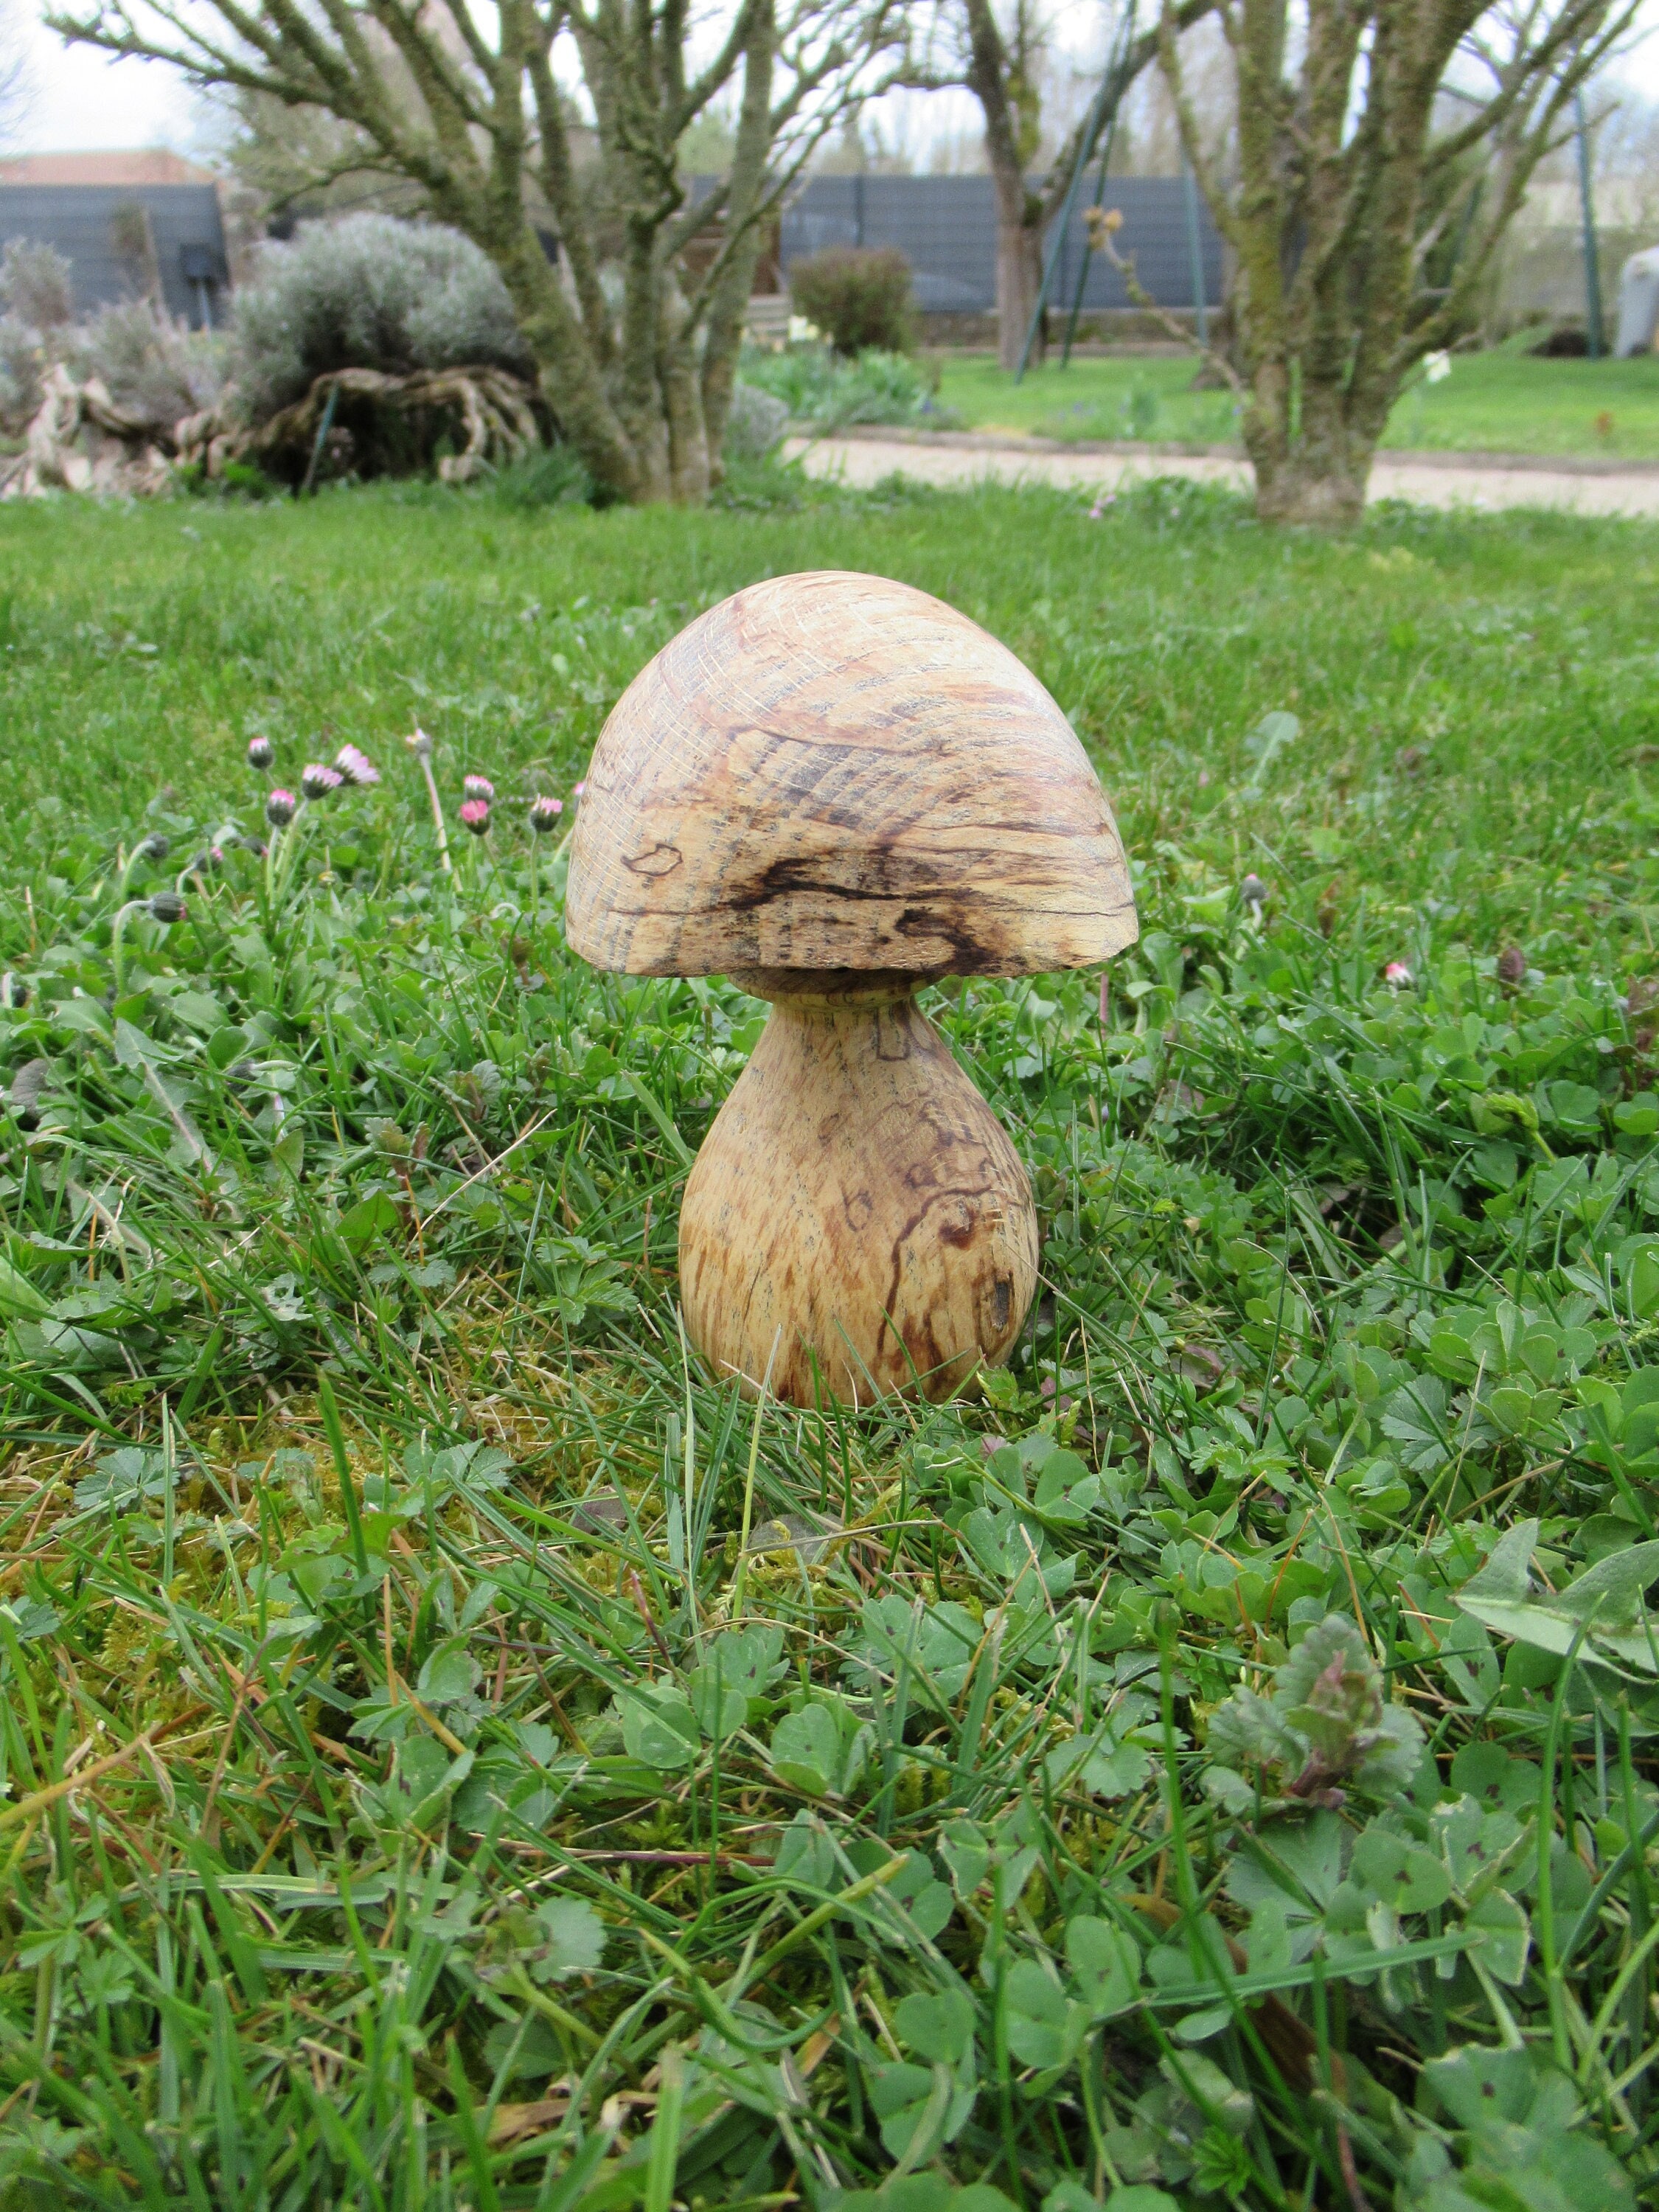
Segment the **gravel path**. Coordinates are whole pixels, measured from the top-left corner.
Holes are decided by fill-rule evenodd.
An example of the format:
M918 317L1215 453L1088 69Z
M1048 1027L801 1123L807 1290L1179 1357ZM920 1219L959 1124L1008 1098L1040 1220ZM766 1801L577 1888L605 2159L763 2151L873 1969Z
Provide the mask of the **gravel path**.
M1162 474L1249 486L1249 472L1241 461L1223 456L1107 450L1074 451L963 434L913 436L857 432L814 441L792 437L784 449L790 458L804 454L808 471L819 476L839 474L851 485L866 487L896 471L933 484L964 484L988 479L1110 489L1123 483ZM1539 507L1594 515L1659 517L1659 467L1634 465L1626 468L1539 465L1510 459L1384 454L1372 466L1370 498L1401 498L1434 507Z

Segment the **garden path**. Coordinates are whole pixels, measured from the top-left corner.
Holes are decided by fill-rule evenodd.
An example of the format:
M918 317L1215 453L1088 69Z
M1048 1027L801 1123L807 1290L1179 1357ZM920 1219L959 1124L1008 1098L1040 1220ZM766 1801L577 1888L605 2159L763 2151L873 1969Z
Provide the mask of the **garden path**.
M1047 442L1001 440L969 433L910 434L893 431L856 430L814 440L794 436L785 446L787 458L803 456L809 473L841 476L850 486L866 487L896 471L931 484L961 485L991 479L1113 491L1121 485L1158 475L1247 486L1249 472L1242 459L1224 454L1126 449L1068 450ZM1541 507L1602 516L1659 517L1659 468L1634 464L1620 467L1542 465L1520 458L1380 454L1372 467L1370 499L1399 498L1437 507Z

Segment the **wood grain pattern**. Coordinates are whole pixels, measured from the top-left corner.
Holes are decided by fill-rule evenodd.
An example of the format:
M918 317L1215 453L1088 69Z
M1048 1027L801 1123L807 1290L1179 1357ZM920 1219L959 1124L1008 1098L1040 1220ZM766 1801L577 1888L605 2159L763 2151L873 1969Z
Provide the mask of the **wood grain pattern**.
M718 1376L739 1375L757 1388L771 1364L771 1390L803 1407L814 1404L814 1356L823 1397L852 1404L911 1387L934 1401L949 1395L979 1364L1000 1364L1018 1337L1035 1290L1039 1237L1028 1176L1001 1127L912 998L908 978L825 978L820 992L780 996L757 1048L700 1150L685 1190L678 1237L681 1287L687 1333Z
M1053 700L1012 653L959 612L909 586L832 571L780 578L744 590L694 622L656 656L619 701L598 742L573 842L565 924L572 948L599 968L645 974L726 973L737 967L1011 975L1094 963L1122 949L1138 933L1127 872L1109 805L1083 748Z

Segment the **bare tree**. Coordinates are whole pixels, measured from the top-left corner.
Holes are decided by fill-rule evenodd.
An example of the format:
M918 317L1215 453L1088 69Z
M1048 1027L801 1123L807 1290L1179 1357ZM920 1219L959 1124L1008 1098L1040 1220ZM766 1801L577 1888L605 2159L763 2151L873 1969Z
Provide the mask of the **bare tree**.
M1030 173L1042 140L1041 82L1048 27L1036 0L1014 0L1000 16L992 0L951 0L945 16L956 39L955 75L946 64L916 82L963 83L978 101L983 116L987 164L994 181L997 210L996 298L1000 365L1018 368L1040 290L1045 234L1060 209L1079 153L1087 155L1111 111L1158 52L1159 33L1156 24L1129 43L1113 68L1113 87L1107 106L1090 109L1061 140L1046 172L1034 183ZM1175 20L1182 29L1209 13L1214 0L1176 0Z
M365 209L399 215L418 214L425 204L421 188L403 176L387 174L378 149L366 134L322 108L290 106L269 94L235 89L216 91L202 106L203 135L212 157L233 181L238 201L263 228L273 217L289 218L297 209L308 216L356 212Z
M549 402L599 485L630 501L700 501L714 481L749 291L767 217L823 134L847 109L883 88L900 20L899 0L740 0L712 25L694 24L689 0L500 0L486 18L465 0L105 0L85 13L49 13L50 25L71 41L172 63L196 82L327 112L351 128L348 159L415 183L432 213L471 236L500 268ZM737 107L731 168L712 193L692 205L676 158L684 133L726 94ZM560 71L578 69L592 121L578 139ZM550 212L562 255L556 268L538 234L532 196ZM713 244L690 272L685 250L696 239Z
M1376 447L1395 398L1424 356L1452 343L1471 318L1486 272L1539 162L1560 137L1571 96L1630 29L1638 0L1218 0L1236 75L1232 177L1203 137L1183 76L1179 10L1164 0L1159 58L1176 99L1184 145L1236 263L1236 353L1221 368L1243 400L1242 427L1264 520L1340 523L1359 513Z

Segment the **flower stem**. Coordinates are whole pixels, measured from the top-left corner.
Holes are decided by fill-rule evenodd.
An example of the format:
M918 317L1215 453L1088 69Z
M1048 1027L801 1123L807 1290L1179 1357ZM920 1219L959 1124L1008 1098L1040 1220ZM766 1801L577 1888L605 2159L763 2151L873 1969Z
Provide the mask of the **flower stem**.
M286 895L296 865L302 840L302 828L308 811L307 802L302 800L292 821L279 834L279 839L274 839L268 860L268 892L273 902ZM274 866L277 843L280 840L283 860L280 873L275 877L274 890L270 889L269 879Z
M139 899L126 902L118 908L112 923L111 949L115 997L118 1001L124 996L125 945L124 941L128 918L146 902Z
M445 818L438 791L428 758L423 755L420 757L420 764L428 793L441 866L446 874L453 874Z

